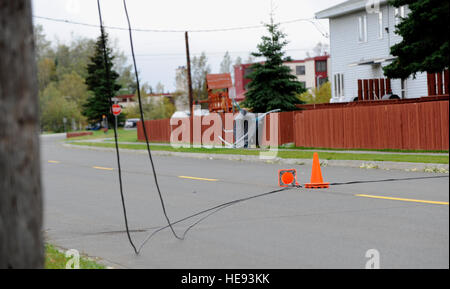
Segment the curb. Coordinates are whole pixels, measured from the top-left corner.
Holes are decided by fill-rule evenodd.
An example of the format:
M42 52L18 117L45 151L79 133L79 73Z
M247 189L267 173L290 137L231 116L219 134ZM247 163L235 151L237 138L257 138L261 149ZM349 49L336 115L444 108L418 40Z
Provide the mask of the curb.
M321 166L324 167L328 166L337 167L346 167L366 169L400 170L407 171L418 172L416 171L435 173L449 173L449 164L418 163L402 162L378 161L344 160L321 160ZM258 156L254 155L242 155L220 154L191 153L181 152L159 151L152 150L152 155L159 156L173 156L200 159L221 160L241 161L265 163L270 164L308 165L312 165L312 159L292 159L284 158L262 159ZM84 146L64 143L63 146L70 148L86 149L102 151L110 151L114 152L116 148L107 148L91 146ZM147 150L142 150L124 149L120 148L119 151L122 152L140 154L147 154Z

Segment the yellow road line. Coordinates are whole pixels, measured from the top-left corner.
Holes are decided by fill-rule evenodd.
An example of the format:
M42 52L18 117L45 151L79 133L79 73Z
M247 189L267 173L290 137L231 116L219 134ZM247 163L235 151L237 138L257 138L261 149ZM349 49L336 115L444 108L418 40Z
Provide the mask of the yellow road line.
M60 161L48 160L48 163L56 163L54 164L60 163Z
M449 203L447 202L434 201L426 200L411 199L403 198L388 197L382 196L369 195L361 194L357 194L354 196L371 198L382 199L393 200L409 202L426 203L430 204L449 205Z
M196 180L211 181L218 181L218 179L214 179L202 178L195 177L183 176L178 176L179 178L190 179Z
M108 170L112 171L113 169L114 168L101 167L97 166L93 166L94 169L104 170Z

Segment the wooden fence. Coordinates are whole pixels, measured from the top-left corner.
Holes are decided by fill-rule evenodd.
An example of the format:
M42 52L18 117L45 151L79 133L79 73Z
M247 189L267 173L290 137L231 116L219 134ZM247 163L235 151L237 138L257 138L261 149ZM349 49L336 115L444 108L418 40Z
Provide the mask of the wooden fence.
M170 119L160 119L158 120L146 120L145 123L148 138L150 142L170 142L171 127L170 126ZM142 122L139 121L137 124L137 130L138 140L145 141L145 135L144 137Z
M163 119L159 120L146 120L145 124L149 141L154 142L158 142L169 143L171 132L180 126L181 124L170 125L170 119ZM293 143L294 141L294 121L295 111L287 112L277 113L278 117L278 122L277 127L279 128L278 135L278 144ZM202 142L201 137L207 129L213 125L211 124L201 124L201 135L191 134L191 142L198 144ZM270 139L270 116L266 116L265 127L263 130L263 144L266 144L268 139ZM145 137L143 133L142 122L137 122L137 132L138 140L145 141ZM233 130L233 126L226 122L223 113L220 117L222 121L220 125L221 129L223 128L227 131ZM235 141L232 133L227 133L222 130L221 137L228 142L232 143ZM204 117L196 117L191 125L195 126L204 121ZM209 141L214 141L214 136L212 135ZM181 141L180 137L177 141Z
M433 101L409 103L402 103L385 105L379 104L375 105L345 106L335 108L306 110L295 114L294 136L296 146L307 147L341 148L354 149L398 149L421 150L449 150L449 100Z
M286 112L278 113L278 144L294 143L300 147L312 147L358 149L397 149L420 150L449 150L449 102L448 97L429 97L420 99L375 101L365 101L356 103L312 105L304 106L302 111ZM146 121L146 125L149 141L169 143L171 132L179 126L179 124L171 126L170 119ZM222 128L229 132L233 127L221 116L222 122L220 126L222 138L231 143L235 141L232 133L225 133ZM212 124L200 124L204 118L196 117L194 121L201 126L201 135L191 135L191 142L198 144L202 142L201 136ZM270 138L270 122L273 121L273 116L267 116L263 133L262 145L267 145ZM138 140L145 141L141 123L138 122ZM213 134L209 141L215 140ZM219 140L216 144L223 144Z

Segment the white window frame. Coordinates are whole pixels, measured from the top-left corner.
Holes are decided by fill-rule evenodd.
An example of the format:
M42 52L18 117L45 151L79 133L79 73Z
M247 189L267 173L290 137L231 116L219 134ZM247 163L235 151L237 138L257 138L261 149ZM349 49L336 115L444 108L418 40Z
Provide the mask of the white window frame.
M401 98L403 99L407 98L407 79L401 79Z
M367 42L367 14L363 15L358 17L358 41L359 43L363 43Z
M340 73L338 73L334 75L334 87L335 97L340 97L344 96L344 74Z
M380 10L378 14L378 38L381 39L383 38L383 29L384 31L383 22L383 12Z

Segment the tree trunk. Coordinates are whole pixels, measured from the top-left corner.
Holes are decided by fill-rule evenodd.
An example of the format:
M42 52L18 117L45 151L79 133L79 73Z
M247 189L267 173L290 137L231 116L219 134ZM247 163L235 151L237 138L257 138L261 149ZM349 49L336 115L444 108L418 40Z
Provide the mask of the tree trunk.
M43 268L44 255L42 229L42 202L40 174L38 96L31 7L30 0L0 0L0 148L0 268Z

